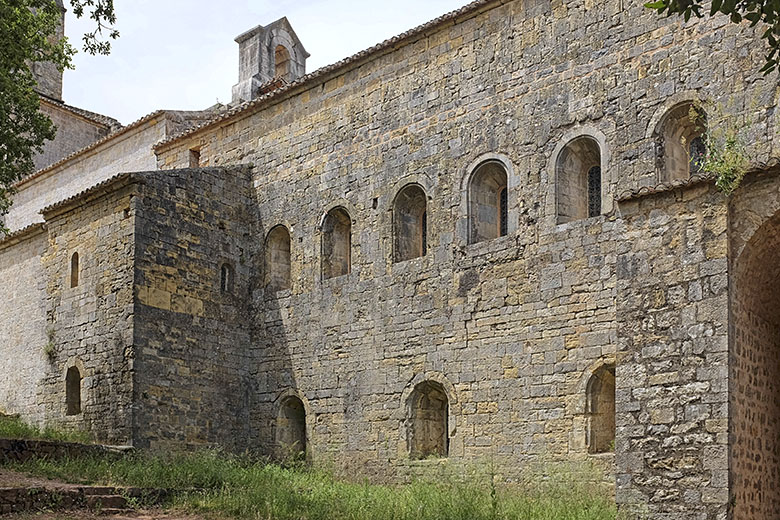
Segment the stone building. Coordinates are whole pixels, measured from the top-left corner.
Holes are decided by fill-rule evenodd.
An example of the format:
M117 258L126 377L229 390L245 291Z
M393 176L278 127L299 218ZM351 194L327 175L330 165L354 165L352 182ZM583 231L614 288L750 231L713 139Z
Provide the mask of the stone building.
M158 112L109 135L21 181L7 224L13 232L0 243L0 350L7 375L0 383L2 407L35 422L85 429L102 441L159 449L215 444L284 455L302 451L311 461L330 461L374 475L407 475L439 463L466 464L492 460L509 479L538 460L595 460L615 482L615 499L624 510L661 519L773 519L780 516L780 295L773 285L780 279L780 90L776 77L757 74L764 54L754 30L717 18L682 23L621 2L481 0L328 67L305 75L306 51L285 19L239 36L240 74L231 105L202 112ZM706 129L738 127L754 167L733 196L723 196L697 162Z

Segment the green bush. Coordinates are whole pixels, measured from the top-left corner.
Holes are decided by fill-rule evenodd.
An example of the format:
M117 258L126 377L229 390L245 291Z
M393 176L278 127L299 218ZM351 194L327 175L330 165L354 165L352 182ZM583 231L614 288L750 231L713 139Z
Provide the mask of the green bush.
M90 439L89 435L83 432L69 431L63 431L53 428L47 427L42 429L25 423L19 417L0 414L0 438L51 440L66 442L72 442L89 443Z

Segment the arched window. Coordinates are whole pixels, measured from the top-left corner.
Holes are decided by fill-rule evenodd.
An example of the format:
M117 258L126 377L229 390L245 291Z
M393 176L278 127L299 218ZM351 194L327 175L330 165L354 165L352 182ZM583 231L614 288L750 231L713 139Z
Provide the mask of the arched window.
M278 45L275 49L275 67L274 78L281 78L287 81L290 81L291 75L291 59L289 50L284 45Z
M587 387L587 412L588 424L587 441L589 453L602 453L614 451L615 433L616 426L615 415L615 365L604 365L593 373Z
M323 234L322 243L322 268L323 280L347 274L351 271L351 220L349 215L343 207L338 207L329 211L324 219L322 229Z
M81 413L81 375L78 368L76 366L72 366L67 369L66 378L66 415L77 415Z
M418 185L412 184L404 187L396 197L393 209L394 255L394 261L398 262L424 256L427 248L427 200L424 190Z
M279 456L286 459L301 459L305 458L307 448L306 427L306 414L303 402L298 397L290 396L282 400L277 419L276 430L276 434Z
M70 287L73 288L77 287L79 284L79 257L78 252L74 252L71 258L70 267Z
M291 242L289 232L285 226L280 225L273 228L268 234L265 243L265 274L266 286L272 290L283 290L291 288Z
M688 180L692 174L699 173L707 151L705 141L703 137L706 131L707 123L706 113L692 102L686 102L674 107L664 116L656 129L654 134L656 142L657 164L662 182L669 182L677 180Z
M228 263L223 263L221 267L220 278L220 290L222 293L229 294L233 292L234 282L234 271L232 266Z
M447 457L449 446L448 421L448 399L442 384L432 381L424 381L415 387L408 401L409 445L411 459L421 459L431 457Z
M506 235L508 230L507 173L503 164L498 161L491 160L483 163L476 168L471 177L469 185L469 243L476 243Z
M598 143L594 138L587 136L581 136L570 141L560 152L556 161L556 191L558 223L564 223L600 215L602 211L602 167L601 151Z

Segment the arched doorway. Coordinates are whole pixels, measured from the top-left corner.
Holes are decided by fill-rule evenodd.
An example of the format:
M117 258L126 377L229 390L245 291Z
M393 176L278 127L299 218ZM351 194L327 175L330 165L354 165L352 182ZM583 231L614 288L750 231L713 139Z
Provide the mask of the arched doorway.
M779 211L756 231L733 262L731 285L730 403L731 473L732 500L735 520L766 520L780 518L780 291L777 286L780 281L780 214Z
M295 396L288 396L281 401L277 417L276 430L277 454L280 458L285 459L301 460L306 458L307 447L306 424L306 413L304 405L301 399Z

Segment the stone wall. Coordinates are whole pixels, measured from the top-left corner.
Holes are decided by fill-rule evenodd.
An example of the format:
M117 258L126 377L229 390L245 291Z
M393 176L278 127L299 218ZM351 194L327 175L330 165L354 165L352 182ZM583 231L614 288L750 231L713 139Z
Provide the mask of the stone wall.
M130 176L123 176L95 188L82 196L51 207L44 213L48 229L48 246L41 256L45 282L46 331L54 347L44 377L38 383L37 401L45 408L47 422L55 426L88 431L97 441L115 444L131 443L134 350L133 345L133 254L134 250L133 187ZM81 376L80 414L66 415L66 372L74 366ZM74 288L71 280L71 264L74 253L79 255L78 283Z
M107 136L112 128L108 125L80 115L73 110L59 102L42 99L41 104L41 112L50 118L57 131L55 139L44 143L43 152L34 156L34 165L36 171L51 165L79 150Z
M41 257L47 245L47 235L42 226L27 232L15 239L7 239L0 242L0 321L0 362L4 376L0 380L0 412L10 414L22 414L28 421L41 424L45 421L45 411L38 399L37 384L47 372L48 364L46 350L49 340L47 336L46 293L45 271L41 263Z
M247 171L240 169L206 169L144 173L145 183L137 201L135 268L135 343L137 355L135 367L135 406L134 433L137 446L162 449L174 446L219 445L238 450L245 448L251 434L248 415L255 384L249 377L252 366L248 358L250 347L250 278L255 276L250 240L253 223L248 216L250 191ZM222 291L222 268L226 263L235 280L224 280L233 291Z
M652 518L723 518L729 500L728 421L728 339L727 210L724 197L707 183L688 188L621 202L620 207L625 232L617 250L617 320L619 341L616 371L617 456L617 498L620 505L629 509L641 503L640 512L649 512Z
M121 172L144 171L155 167L155 160L151 147L166 136L164 119L153 119L95 149L79 155L61 165L22 181L17 188L10 211L5 217L6 226L12 231L43 220L40 211L45 207L75 195Z

